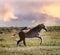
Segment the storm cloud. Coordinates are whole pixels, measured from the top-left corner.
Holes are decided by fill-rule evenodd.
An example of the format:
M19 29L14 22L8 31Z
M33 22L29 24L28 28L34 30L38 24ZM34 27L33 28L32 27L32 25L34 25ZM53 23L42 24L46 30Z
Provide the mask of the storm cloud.
M52 0L27 0L25 1L25 0L2 0L0 1L0 21L2 21L2 22L0 22L1 23L0 26L33 26L33 25L36 25L40 23L44 23L45 25L60 25L59 23L60 23L60 18L59 17L57 17L58 15L56 16L56 14L55 13L52 13L52 11L51 10L48 10L48 11L46 10L47 7L46 7L46 4L51 4L52 5L52 3L60 3L59 0L56 0L56 1L53 0L53 1ZM47 12L51 12L51 13L47 13ZM55 14L55 16L53 16L53 14ZM58 6L58 5L56 6L58 8L57 6ZM60 5L59 5L60 8ZM51 9L51 6L50 6ZM57 1L57 2L56 2ZM48 6L49 7L49 6ZM54 6L53 6L54 7ZM57 13L58 14L58 13ZM49 15L48 14L49 14ZM52 14L52 15L51 14ZM55 16L56 16L56 17ZM4 25L5 24L5 25Z

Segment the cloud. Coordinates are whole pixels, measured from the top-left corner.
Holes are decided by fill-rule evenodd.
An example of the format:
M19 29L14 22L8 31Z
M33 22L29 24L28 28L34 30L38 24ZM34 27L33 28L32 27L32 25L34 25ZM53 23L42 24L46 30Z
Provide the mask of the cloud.
M37 7L34 8L33 6L33 11L36 12L46 14L56 18L59 18L60 20L60 3L48 3L50 4L45 4L40 7L36 8Z
M4 22L8 22L9 24L8 25L12 25L12 24L17 26L17 24L19 25L26 25L26 24L29 25L30 24L30 25L35 25L40 23L45 23L46 25L56 25L59 22L60 23L59 21L58 22L56 20L60 19L59 16L60 14L58 15L58 12L60 13L59 9L60 9L59 7L60 5L56 5L55 4L54 5L51 2L44 2L44 1L43 2L26 2L24 1L24 2L22 2L17 0L15 1L15 0L13 2L12 1L7 4L6 3L2 6L3 8L2 9L0 8L0 19L2 19ZM54 6L56 6L56 8ZM17 22L16 24L15 22ZM58 17L56 18L56 17ZM10 21L10 23L9 22ZM9 0L10 1L10 0ZM37 1L37 0L36 0ZM42 0L41 0L42 1ZM47 1L47 0L46 0ZM17 2L16 2L17 1ZM1 7L1 6L0 6ZM58 9L57 8L58 8ZM55 10L54 9L55 9ZM56 10L57 9L57 10ZM58 10L58 11L57 10ZM10 24L11 23L11 24ZM52 24L51 24L52 23Z
M14 13L11 6L9 4L5 4L4 3L3 8L0 9L0 19L1 19L5 22L7 22L11 20L12 19L17 19L18 17L14 15Z
M49 15L60 19L60 3L58 4L59 3L54 3L52 4L47 4L42 7L41 12Z
M48 26L52 25L56 25L58 23L56 21L57 19L51 16L49 16L47 15L45 19L45 20L44 24Z
M34 23L37 21L35 20L30 21L33 23Z
M18 21L23 22L24 20L26 20L26 22L28 22L29 25L29 22L32 24L36 25L40 23L44 23L45 25L55 25L56 24L56 21L57 19L51 16L49 16L45 14L42 14L42 13L31 13L31 14L25 15L25 16L21 15L17 17L20 17L20 19L18 19ZM28 21L30 21L28 22ZM53 23L51 24L51 23ZM21 20L22 19L22 20Z

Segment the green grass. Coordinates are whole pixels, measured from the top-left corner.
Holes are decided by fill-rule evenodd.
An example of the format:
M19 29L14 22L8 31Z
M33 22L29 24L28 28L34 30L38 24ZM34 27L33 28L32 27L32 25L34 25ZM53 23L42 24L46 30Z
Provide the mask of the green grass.
M60 46L60 31L48 31L48 32L46 32L42 30L41 32L40 35L42 37L43 41L42 44L40 45L40 42L41 40L37 38L26 38L27 47L24 46L22 42L19 44L19 47L16 46L16 42L17 42L17 40L19 40L19 38L17 34L15 37L12 37L12 33L3 33L3 34L0 34L0 55L60 55L60 48L52 48L51 49L47 47L47 48L39 48L39 46ZM30 47L32 47L31 49ZM36 47L36 48L33 48ZM20 45L21 44L21 46ZM28 48L28 49L27 49ZM48 48L48 49L47 49Z
M43 41L41 45L42 46L60 46L60 31L55 31L49 32L41 31L40 36L42 37ZM15 37L12 37L12 33L7 33L5 34L0 34L0 47L15 47L16 45L17 40L19 40L19 38L17 34ZM37 38L26 38L26 42L28 46L40 46L40 44L41 40ZM20 43L23 47L24 46L22 42Z
M0 55L60 55L60 48L51 48L45 47L47 48L43 48L35 47L37 48L31 47L33 48L29 47L18 47L14 48L0 48Z

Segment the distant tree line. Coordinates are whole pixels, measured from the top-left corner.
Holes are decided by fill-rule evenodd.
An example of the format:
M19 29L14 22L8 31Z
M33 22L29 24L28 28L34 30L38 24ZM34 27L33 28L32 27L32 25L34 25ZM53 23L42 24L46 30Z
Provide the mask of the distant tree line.
M0 33L10 33L14 31L18 32L24 27L0 27ZM47 26L49 32L50 31L60 31L60 26Z
M18 30L19 32L22 27L0 27L0 33L10 33L14 31L16 31L17 32Z
M48 27L48 31L60 31L60 26L48 26L47 29Z

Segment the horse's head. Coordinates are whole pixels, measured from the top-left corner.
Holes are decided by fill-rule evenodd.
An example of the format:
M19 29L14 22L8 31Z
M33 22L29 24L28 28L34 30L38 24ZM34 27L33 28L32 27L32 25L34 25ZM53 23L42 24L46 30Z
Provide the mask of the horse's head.
M44 24L39 24L39 26L40 28L45 30L46 32L47 30Z

